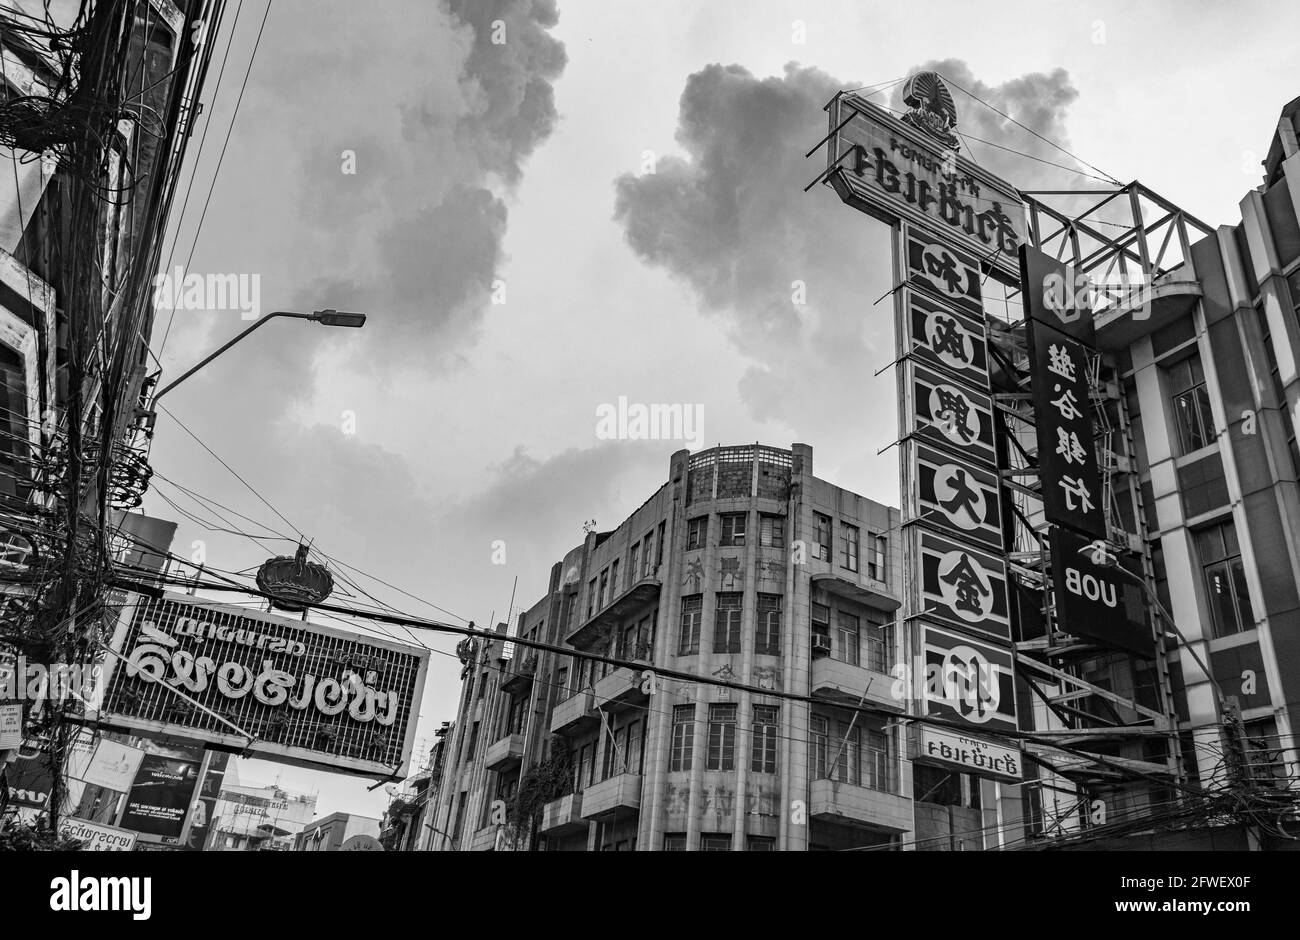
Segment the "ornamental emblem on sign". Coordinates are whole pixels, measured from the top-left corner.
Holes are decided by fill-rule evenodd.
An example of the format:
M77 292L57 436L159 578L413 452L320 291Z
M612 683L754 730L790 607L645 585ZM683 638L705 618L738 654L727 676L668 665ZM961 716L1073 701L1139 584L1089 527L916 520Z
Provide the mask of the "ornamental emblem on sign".
M922 131L941 142L948 149L955 151L961 147L954 132L957 121L955 103L945 84L937 73L930 71L921 71L908 78L903 90L903 101L911 110L902 118L903 122Z

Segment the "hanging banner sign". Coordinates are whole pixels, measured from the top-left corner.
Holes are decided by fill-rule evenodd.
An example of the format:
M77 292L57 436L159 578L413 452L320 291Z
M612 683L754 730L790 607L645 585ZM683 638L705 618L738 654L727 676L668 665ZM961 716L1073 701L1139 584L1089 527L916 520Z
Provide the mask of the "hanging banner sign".
M922 605L928 612L926 616L963 630L994 638L1004 643L1010 640L1005 563L1002 558L945 539L922 530L920 538Z
M1017 729L1014 694L1014 665L1011 651L923 622L923 676L922 697L925 715L955 720L989 731L1009 731Z
M991 467L995 465L995 455L992 401L988 395L977 392L943 377L938 373L909 362L905 363L907 398L905 414L912 420L907 433L922 442L938 445L959 455L966 460Z
M970 539L993 552L1000 553L1002 539L999 489L996 474L915 442L909 442L912 464L911 517L948 533Z
M1091 284L1086 275L1076 275L1070 266L1049 256L1028 244L1022 244L1019 249L1023 304L1026 318L1043 323L1091 347L1095 347L1095 327Z
M120 617L112 646L125 661L114 658L99 722L107 727L178 738L210 746L243 749L253 735L253 756L383 778L405 774L411 753L430 651L320 625L169 594L157 599L134 596ZM200 710L167 689L179 689L202 705Z
M984 739L921 724L914 740L915 748L913 759L919 762L958 768L973 775L1013 780L1022 779L1021 754L1018 749Z
M1028 324L1032 383L1041 492L1046 520L1100 538L1106 537L1101 477L1093 431L1088 355L1082 345L1058 332L1031 320Z
M966 382L986 392L989 384L986 340L982 323L973 317L958 313L914 291L907 291L910 349L913 359Z
M1154 641L1146 619L1141 590L1112 566L1096 563L1109 553L1105 547L1062 528L1054 528L1050 537L1057 623L1062 632L1095 640L1105 645L1120 648L1151 658L1155 656Z
M926 226L975 255L1014 272L1017 247L1028 239L1024 204L1013 186L979 167L958 153L952 142L943 141L899 119L855 92L838 95L827 108L833 136L828 143L828 164L839 167L828 179L841 200L890 224L900 218Z

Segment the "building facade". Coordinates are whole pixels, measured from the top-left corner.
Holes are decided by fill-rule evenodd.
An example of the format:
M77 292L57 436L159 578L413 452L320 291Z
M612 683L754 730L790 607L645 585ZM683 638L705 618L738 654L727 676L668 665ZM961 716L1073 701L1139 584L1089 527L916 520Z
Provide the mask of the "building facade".
M339 851L348 841L358 837L364 837L377 843L380 832L380 820L346 813L334 813L306 825L293 839L293 851Z
M914 770L901 725L881 713L909 710L897 680L905 633L897 622L900 556L895 540L900 513L815 477L812 448L797 443L787 450L754 445L673 454L667 482L614 531L592 533L552 569L548 594L519 617L515 636L638 665L620 665L512 644L504 634L479 648L464 643L465 681L427 847L435 849L658 850L749 851L907 847L918 838L979 828L980 787L963 774L934 776L928 767ZM734 689L661 675L662 670L732 682L749 688ZM752 688L794 693L791 698L761 695ZM857 705L875 706L875 714L854 711ZM927 800L918 813L913 796Z

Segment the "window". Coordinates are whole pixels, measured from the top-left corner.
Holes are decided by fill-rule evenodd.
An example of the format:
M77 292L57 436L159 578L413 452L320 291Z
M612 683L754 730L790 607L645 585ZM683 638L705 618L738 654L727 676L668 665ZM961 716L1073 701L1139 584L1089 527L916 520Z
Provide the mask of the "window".
M751 763L751 771L757 773L777 773L778 707L770 705L754 705L753 713Z
M782 595L760 593L757 597L757 614L755 648L755 654L780 655L780 641L782 602Z
M741 632L742 594L738 592L719 592L717 596L717 604L715 615L714 653L737 653L741 651Z
M655 534L653 530L645 536L643 556L644 569L643 576L649 577L653 572L653 568L652 555L654 550Z
M510 696L510 703L506 722L505 735L523 734L525 715L527 710L528 698L524 696Z
M686 550L691 550L703 548L707 539L708 517L704 516L688 521Z
M842 611L837 611L836 631L834 649L832 653L833 658L850 665L856 666L860 665L860 627L859 618Z
M867 573L871 579L882 582L887 582L886 558L887 554L887 541L884 536L868 535L869 552Z
M597 594L597 579L593 578L590 582L588 588L588 600L586 614L588 620L594 613Z
M639 565L640 557L641 543L637 542L631 546L628 569L629 578L634 582L642 576Z
M817 715L811 715L809 719L810 739L810 756L813 772L813 779L823 779L827 777L828 760L830 755L829 743L829 721L825 716Z
M859 531L857 527L846 524L841 524L841 566L854 573L859 570Z
M655 557L655 567L658 568L662 563L663 554L666 529L666 522L661 522L658 527L658 534L656 542Z
M612 563L610 585L611 585L610 596L611 600L618 595L619 589L619 571L620 561L616 558Z
M556 672L555 685L558 690L562 698L567 698L570 690L568 686L569 674L569 668L566 666L558 668Z
M719 544L725 546L743 546L745 542L747 519L747 513L725 513L720 516L721 531Z
M630 658L636 644L636 622L627 622L616 633L617 638L614 657L619 659Z
M694 705L675 705L673 712L672 739L669 771L685 771L691 769L694 731Z
M813 557L822 560L831 561L831 555L832 521L830 517L819 513L814 513L815 527L815 543Z
M1294 417L1287 406L1286 394L1272 340L1271 330L1265 310L1261 303L1256 308L1261 330L1266 362L1269 369L1272 386L1276 400L1286 417L1284 427L1287 434L1287 443L1292 473L1300 473L1300 449L1297 445L1297 437ZM1300 316L1300 268L1289 277L1292 299L1296 302L1296 312Z
M578 760L575 766L575 779L574 792L581 792L585 787L589 786L594 782L595 752L595 742L591 742L584 745L579 749Z
M606 740L603 774L604 779L626 773L639 774L641 770L641 762L643 733L642 722L638 720L613 732L612 740Z
M775 839L771 837L751 836L747 836L747 851L775 851Z
M886 733L869 727L866 731L865 752L865 759L863 771L863 785L873 789L888 792L892 790L892 758L890 754L889 739Z
M1204 572L1206 589L1216 636L1225 636L1254 628L1254 619L1234 524L1229 520L1195 533L1198 555Z
M1178 431L1182 453L1186 454L1206 446L1213 441L1214 429L1209 398L1199 354L1195 354L1167 368L1167 375L1174 413L1174 421Z
M724 834L701 834L700 851L726 852L731 850L732 842L732 836Z
M682 598L681 628L678 655L691 655L699 653L702 612L702 595L697 594Z
M708 742L706 758L706 770L717 770L728 771L736 769L734 756L736 731L737 705L729 703L715 703L708 706Z
M669 834L666 833L664 837L664 851L686 851L687 836L683 833Z
M466 763L473 760L479 731L479 722L474 722L471 727L471 730L465 757Z
M811 611L811 629L812 633L829 637L830 633L830 608L824 604L812 603L810 607Z
M604 609L607 603L608 596L609 582L608 577L609 573L608 569L601 572L599 580L599 609Z
M835 724L835 740L831 742L832 757L834 768L831 778L840 782L856 785L860 785L860 749L859 745L860 729L850 721L840 721Z
M887 623L881 624L874 623L868 618L866 634L866 668L879 673L889 673L893 664L892 659L893 626Z
M645 721L639 720L628 725L626 729L625 741L626 747L625 772L632 774L642 774L643 758Z
M780 516L764 514L760 516L760 545L764 547L785 548L785 518Z

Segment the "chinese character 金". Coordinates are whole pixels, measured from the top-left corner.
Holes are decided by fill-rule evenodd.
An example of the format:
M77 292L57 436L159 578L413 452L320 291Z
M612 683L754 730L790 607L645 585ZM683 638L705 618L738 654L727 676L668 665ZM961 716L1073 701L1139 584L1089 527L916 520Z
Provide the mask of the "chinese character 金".
M985 612L981 597L991 596L991 591L982 581L969 556L963 553L960 561L945 575L940 580L954 587L956 595L956 607L982 616Z
M1091 494L1082 480L1064 475L1058 482L1065 494L1066 506L1067 510L1072 511L1080 510L1085 513L1091 512L1093 505L1090 498ZM1080 504L1076 506L1076 496Z

